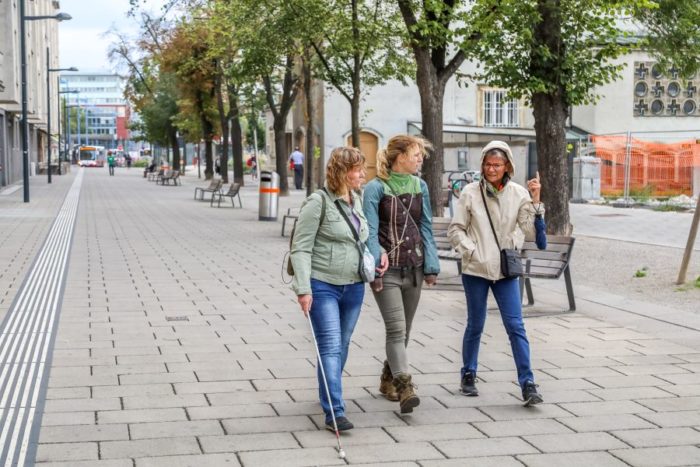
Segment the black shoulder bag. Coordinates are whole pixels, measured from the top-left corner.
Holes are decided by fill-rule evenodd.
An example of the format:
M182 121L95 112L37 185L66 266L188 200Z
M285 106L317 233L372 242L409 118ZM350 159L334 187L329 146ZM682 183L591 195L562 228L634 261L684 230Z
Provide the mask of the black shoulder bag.
M523 275L523 269L521 257L517 250L513 249L501 249L490 214L483 191L484 190L482 186L480 186L480 191L489 221L491 229L500 252L500 260L501 272L505 278L515 278Z

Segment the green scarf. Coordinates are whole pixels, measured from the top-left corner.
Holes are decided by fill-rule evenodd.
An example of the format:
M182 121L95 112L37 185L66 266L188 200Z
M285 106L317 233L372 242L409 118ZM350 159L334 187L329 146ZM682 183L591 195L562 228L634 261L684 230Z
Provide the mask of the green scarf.
M487 194L491 196L498 196L503 190L507 184L509 180L509 175L506 173L503 178L500 187L496 187L483 177L483 185Z
M389 186L393 194L397 196L405 194L417 194L421 193L420 183L417 177L411 174L398 173L394 172L390 172L389 179L382 181Z

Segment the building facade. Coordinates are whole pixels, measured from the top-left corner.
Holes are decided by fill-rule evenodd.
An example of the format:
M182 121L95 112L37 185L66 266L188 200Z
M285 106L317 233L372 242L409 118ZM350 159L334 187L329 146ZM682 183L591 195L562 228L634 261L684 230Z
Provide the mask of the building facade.
M22 106L21 89L20 14L17 2L0 0L0 73L0 187L23 180L23 169L20 130L20 122ZM46 160L49 141L47 130L48 111L47 100L47 55L50 68L58 68L58 22L50 19L25 22L25 35L27 74L27 106L29 142L29 160L31 168ZM60 3L54 0L25 1L25 16L54 16L59 13ZM58 115L58 91L55 85L51 87L51 103L52 136L50 145L56 157L58 145L56 140Z
M128 123L130 115L129 108L123 94L123 79L118 75L108 72L63 72L60 77L61 91L78 91L74 93L65 93L67 113L67 135L70 147L82 145L90 145L103 146L107 149L119 149L128 150L128 142L129 138Z
M587 147L591 135L633 132L650 140L673 141L681 139L700 139L700 99L695 88L699 78L674 76L671 69L665 77L654 66L654 59L639 50L619 59L624 68L620 79L596 89L601 98L595 105L577 106L572 109L567 138L571 144L571 157ZM531 108L523 101L508 99L507 91L479 82L460 87L453 78L448 84L445 92L443 116L444 165L446 174L452 171L479 170L481 150L488 141L495 139L506 141L512 147L516 162L516 181L521 184L537 170L534 119ZM368 176L373 177L377 149L384 147L392 136L403 133L419 134L422 128L419 92L415 84L404 86L399 82L391 82L366 91L361 104L361 147L368 160ZM348 144L351 130L350 107L346 99L330 87L322 88L322 121L318 124L323 156L327 156L333 147ZM303 134L303 120L295 117L288 135L290 140L299 141L298 135ZM692 171L694 175L693 193L700 193L700 169L696 166ZM475 63L466 62L459 72L472 76L477 70ZM303 101L298 99L296 106L303 107Z

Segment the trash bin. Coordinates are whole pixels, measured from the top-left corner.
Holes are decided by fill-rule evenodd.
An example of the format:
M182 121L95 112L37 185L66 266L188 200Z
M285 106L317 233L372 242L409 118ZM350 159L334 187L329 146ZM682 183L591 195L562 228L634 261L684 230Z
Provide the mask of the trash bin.
M259 221L276 221L278 213L279 193L280 178L276 172L268 171L260 171L259 198Z

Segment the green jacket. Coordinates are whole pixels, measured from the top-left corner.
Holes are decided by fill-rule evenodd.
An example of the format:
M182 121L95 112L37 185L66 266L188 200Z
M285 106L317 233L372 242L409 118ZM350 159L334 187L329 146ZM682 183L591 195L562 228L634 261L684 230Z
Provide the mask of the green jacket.
M115 157L111 155L110 154L107 158L108 165L110 166L114 166L115 164Z
M349 207L344 201L328 190L328 194L313 193L303 202L295 229L290 253L294 272L292 287L297 295L311 294L310 278L312 278L335 285L345 285L362 281L358 273L360 255L350 228L336 207L335 200L340 199L340 203L346 208L349 216ZM364 215L360 195L354 194L353 199L353 208L361 224L359 235L362 242L366 242L368 235L367 221ZM322 204L321 196L326 196L326 209L323 223L319 226Z

